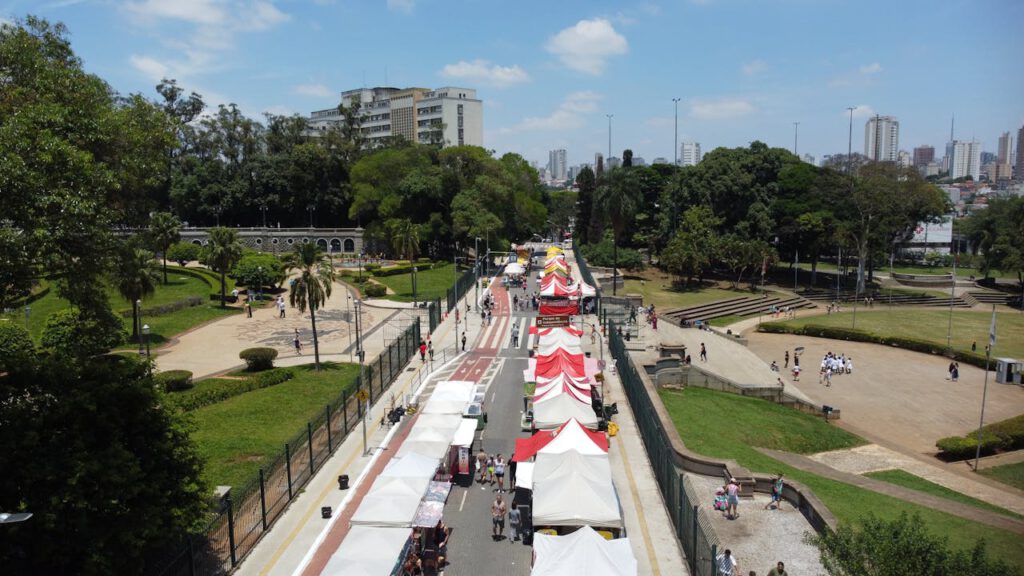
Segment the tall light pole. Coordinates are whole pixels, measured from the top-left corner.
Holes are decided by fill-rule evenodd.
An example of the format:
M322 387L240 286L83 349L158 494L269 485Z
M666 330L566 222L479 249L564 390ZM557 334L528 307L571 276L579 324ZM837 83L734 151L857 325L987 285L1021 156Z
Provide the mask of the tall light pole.
M350 308L352 297L347 288L346 289L346 315L348 327L348 345L350 356L350 363L353 363L352 329L352 313Z
M675 121L674 134L674 166L679 166L679 160L678 156L679 152L678 143L678 103L681 99L677 97L672 99L674 106Z
M853 112L858 107L854 106L846 108L849 112L849 123L848 144L847 167L847 171L848 175L852 175L852 126Z
M799 159L798 150L798 129L800 122L796 121L797 122L793 122L794 126L794 153Z
M611 129L613 114L606 114L608 121L608 158L611 158Z
M475 236L474 241L475 274L475 298L474 307L479 301L480 270L481 262L479 256L479 250L478 245L480 238Z
M138 337L138 341L139 347L138 352L140 356L144 354L142 334L141 325L142 327L142 303L141 299L136 300L137 316L136 333Z

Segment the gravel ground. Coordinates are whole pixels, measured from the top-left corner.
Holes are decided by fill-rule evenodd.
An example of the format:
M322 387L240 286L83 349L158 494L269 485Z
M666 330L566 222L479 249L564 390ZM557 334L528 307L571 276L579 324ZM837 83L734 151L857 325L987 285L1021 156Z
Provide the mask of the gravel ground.
M820 563L817 549L803 542L804 533L812 532L811 526L800 513L787 503L779 510L763 508L771 500L768 495L757 493L753 499L741 499L738 507L739 517L730 521L720 512L711 509L715 490L721 486L721 478L689 474L698 493L708 495L702 503L708 513L722 546L731 549L739 564L739 573L744 575L753 570L760 574L767 574L777 561L785 562L787 572L807 576L825 575L824 570Z

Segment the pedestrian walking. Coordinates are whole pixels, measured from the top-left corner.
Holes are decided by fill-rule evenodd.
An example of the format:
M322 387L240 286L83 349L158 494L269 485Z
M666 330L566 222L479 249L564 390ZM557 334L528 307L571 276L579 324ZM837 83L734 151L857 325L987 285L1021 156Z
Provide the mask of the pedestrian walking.
M782 561L778 561L775 567L774 567L768 572L768 576L788 576L788 572L785 570L785 566Z
M251 303L247 298L245 306L247 315L247 317L251 319L253 317L252 314L252 308Z
M508 467L508 471L510 486L509 490L514 491L516 487L516 475L517 463L515 459L515 453L513 452L509 460Z
M481 327L486 326L487 322L487 312L485 309L481 309ZM486 302L485 305L486 307Z
M781 509L782 494L784 486L783 474L780 472L773 480L771 490L771 501L765 506L765 510L769 509L775 503L775 509Z
M738 576L738 563L731 553L731 549L727 549L716 558L718 571L718 576Z
M421 340L419 347L419 352L421 357L421 361L424 362L426 361L427 346L425 342L426 341Z
M700 346L700 359L703 363L707 361L707 354L706 350L705 343L702 342Z
M428 340L427 345L427 351L431 362L433 362L434 358L434 350L432 344L432 340Z
M479 473L478 482L483 484L485 480L485 476L486 472L487 462L489 458L488 454L481 448L480 452L476 455L477 465L477 469Z
M286 304L283 296L279 296L278 299L277 304L279 312L279 318L284 319L286 316Z
M297 354L301 355L301 344L299 336L299 332L296 328L294 331L294 336L293 341L295 349Z
M489 326L492 324L493 314L491 310L487 310L487 325Z
M511 543L512 542L518 541L521 530L521 513L518 509L517 504L513 503L511 509L508 514L510 538Z
M491 504L492 526L492 540L500 540L501 537L504 530L505 519L507 512L507 505L504 503L500 494L497 494L495 501Z
M977 348L976 341L972 341L971 350L972 352L976 352Z
M957 382L959 378L959 364L954 362L951 374L951 378L953 382Z
M487 459L487 480L490 485L493 486L495 481L495 458L492 456Z
M465 330L462 334L461 341L462 347L462 351L466 351L466 347L467 339L466 333Z
M788 368L789 360L789 352L788 349L785 353L784 358L784 367L782 368L786 369Z
M735 478L730 478L730 480L726 487L726 492L728 505L727 514L727 518L732 519L738 518L738 494L740 488Z
M504 492L504 480L506 463L501 454L498 454L494 462L494 473L498 483L497 492Z

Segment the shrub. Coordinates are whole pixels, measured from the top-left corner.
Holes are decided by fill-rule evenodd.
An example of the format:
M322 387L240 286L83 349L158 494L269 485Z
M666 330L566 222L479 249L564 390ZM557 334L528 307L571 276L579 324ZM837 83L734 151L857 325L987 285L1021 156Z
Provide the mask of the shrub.
M154 375L154 380L164 391L173 392L184 391L193 387L193 372L185 370L169 370L171 371L161 372Z
M372 273L374 277L385 277L406 274L411 274L412 270L412 265L401 265L394 267L374 270ZM416 266L418 272L429 270L433 268L434 264L428 262L426 263L418 263Z
M48 317L42 333L41 344L59 354L68 354L80 357L94 356L108 351L123 342L126 338L122 323L110 310L100 311L95 315L87 316L74 309L64 309L53 313Z
M598 243L581 246L581 251L589 266L612 267L616 261L614 247L611 238L607 238ZM619 246L617 256L617 267L628 270L642 270L644 266L643 259L640 253L635 250Z
M0 323L0 372L13 372L23 368L27 368L35 354L35 347L28 331L17 323L8 321Z
M288 369L277 369L273 371L255 374L243 380L216 380L216 386L195 388L184 392L165 395L164 400L166 404L183 411L191 411L220 402L245 393L279 384L294 378L294 372Z
M1001 447L1004 450L1016 450L1024 447L1024 415L1020 415L1012 418L991 424L983 428L983 432L988 431L1000 439Z
M281 283L285 278L284 266L281 260L272 254L267 253L247 252L233 268L231 274L238 284L253 288L257 288L261 286L275 286Z
M383 267L379 264L368 264L363 265L364 272L372 274L376 271L381 269Z
M380 284L372 283L366 283L363 290L366 296L372 298L377 298L382 297L386 295L387 290L386 286Z
M198 260L200 255L201 250L200 246L191 242L183 242L173 243L168 249L166 254L167 260L175 262L184 267L188 262Z
M273 368L273 362L278 355L278 350L267 347L258 347L246 349L239 353L239 357L246 362L248 371L256 372Z
M955 436L941 439L936 442L936 446L940 451L942 457L951 460L960 460L972 458L976 455L978 443L976 433L963 437ZM982 434L981 455L989 455L994 453L1001 443L1000 439L990 432L983 430Z
M180 310L201 305L205 302L202 296L194 295L175 302L147 308L143 308L142 315L146 317L166 315ZM120 311L120 315L125 318L132 318L132 310L128 309Z

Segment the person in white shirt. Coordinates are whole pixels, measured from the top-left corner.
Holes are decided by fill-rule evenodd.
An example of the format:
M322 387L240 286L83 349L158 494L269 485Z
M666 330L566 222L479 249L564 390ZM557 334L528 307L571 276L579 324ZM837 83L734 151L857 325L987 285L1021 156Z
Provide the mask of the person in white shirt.
M738 576L738 563L731 553L731 549L726 549L723 554L720 554L717 558L717 569L719 576Z

